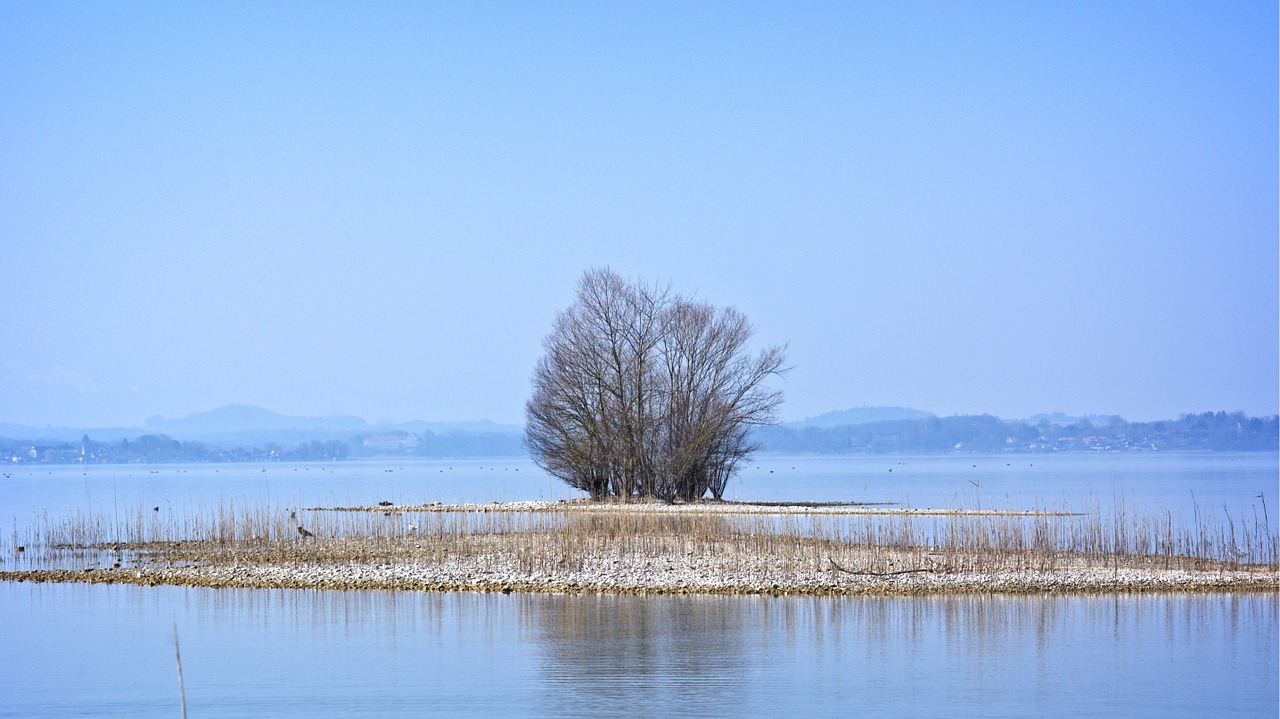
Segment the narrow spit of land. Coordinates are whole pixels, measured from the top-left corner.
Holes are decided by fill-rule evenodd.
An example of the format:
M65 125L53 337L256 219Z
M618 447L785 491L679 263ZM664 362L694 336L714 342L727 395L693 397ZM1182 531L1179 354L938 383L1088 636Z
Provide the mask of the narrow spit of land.
M873 505L704 503L684 505L646 503L516 502L487 504L297 508L309 525L306 534L298 531L293 511L211 518L209 526L185 526L185 539L152 532L146 540L58 542L52 529L43 552L50 562L28 553L0 566L0 580L218 587L509 592L586 592L628 594L884 595L893 594L1200 591L1280 591L1280 565L1274 561L1274 537L1254 543L1271 554L1263 561L1220 546L1198 556L1185 547L1206 547L1206 531L1154 527L1154 545L1141 545L1127 535L1152 534L1150 526L1118 527L1111 518L1036 511L909 509Z
M382 505L327 507L306 507L304 511L339 512L378 512L400 514L419 512L540 513L612 514L621 513L663 515L780 515L810 516L831 515L963 516L1077 516L1072 512L1045 510L903 508L889 503L847 502L729 502L671 503L635 501L627 503L578 500L564 500L556 502L533 501L493 502L486 504L460 504Z

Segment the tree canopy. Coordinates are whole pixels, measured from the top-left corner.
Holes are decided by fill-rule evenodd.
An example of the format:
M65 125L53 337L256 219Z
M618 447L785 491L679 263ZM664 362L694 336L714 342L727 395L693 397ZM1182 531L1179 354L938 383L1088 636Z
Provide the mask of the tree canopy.
M744 315L732 308L720 308L671 294L669 290L640 283L629 283L608 268L586 271L579 283L576 302L557 316L533 375L533 393L526 405L526 443L535 462L546 471L595 498L655 497L669 501L699 499L708 493L720 500L738 463L756 449L748 435L749 427L774 423L783 394L766 386L766 379L784 374L785 349L775 345L750 354L747 345L755 330Z

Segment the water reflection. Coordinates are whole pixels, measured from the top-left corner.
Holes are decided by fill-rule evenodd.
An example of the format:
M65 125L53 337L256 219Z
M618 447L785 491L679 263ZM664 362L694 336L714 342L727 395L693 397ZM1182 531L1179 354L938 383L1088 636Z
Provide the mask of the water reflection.
M965 596L845 598L673 597L185 589L0 583L0 617L10 651L0 655L0 716L50 716L85 713L127 716L174 716L176 709L171 627L180 630L188 704L193 716L438 715L602 716L848 714L976 715L1277 716L1280 595L1271 594L1062 596Z
M537 622L541 679L562 691L552 693L551 714L624 715L641 706L656 713L728 714L798 707L820 714L890 710L929 714L982 711L990 715L1079 714L1186 717L1210 710L1219 715L1272 716L1275 709L1277 602L1276 595L965 596L773 599L750 597L651 598L617 597L530 597L521 605L522 623ZM1207 683L1207 674L1219 674L1218 685Z
M675 597L648 599L612 596L531 596L520 601L521 623L535 628L540 662L538 676L545 681L551 714L628 713L641 705L656 713L709 714L740 693L750 672L751 654L744 645L752 641L751 613L740 610L745 600L722 597Z

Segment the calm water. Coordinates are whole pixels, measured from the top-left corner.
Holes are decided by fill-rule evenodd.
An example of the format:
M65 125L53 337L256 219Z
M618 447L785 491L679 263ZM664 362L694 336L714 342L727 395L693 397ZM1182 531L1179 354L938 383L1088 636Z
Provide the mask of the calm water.
M763 501L868 501L919 507L990 506L1025 509L1049 505L1082 511L1097 503L1107 505L1119 499L1133 506L1190 510L1194 505L1239 513L1262 507L1257 495L1264 494L1273 513L1280 508L1280 459L1273 453L1058 454L1054 455L882 457L762 457L744 466L725 493L728 499ZM85 511L107 513L159 506L166 512L186 506L214 506L227 501L284 503L305 506L368 504L383 500L400 503L475 502L572 498L580 495L525 460L405 460L294 464L93 465L87 466L11 466L0 469L0 523L0 531L30 522L37 515Z
M1277 713L1277 597L1273 595L1176 595L1105 597L762 598L752 597L664 598L151 588L0 583L0 619L6 650L0 654L0 717L86 716L176 717L179 711L172 631L179 633L188 708L191 717L412 715L629 716L982 716L1275 717Z
M217 590L0 583L0 716L179 716L172 631L179 630L190 716L492 715L575 716L691 715L1238 716L1274 717L1280 712L1277 619L1280 595L1176 595L1101 597L768 598L748 597L661 598L410 593ZM739 499L886 501L918 506L1066 504L1078 508L1119 498L1133 505L1260 508L1259 492L1276 512L1277 458L1270 454L1206 455L1073 455L1049 457L763 458L747 467L729 491ZM392 462L296 465L226 465L6 468L0 482L0 518L16 529L47 514L257 501L310 504L551 499L575 496L525 461Z

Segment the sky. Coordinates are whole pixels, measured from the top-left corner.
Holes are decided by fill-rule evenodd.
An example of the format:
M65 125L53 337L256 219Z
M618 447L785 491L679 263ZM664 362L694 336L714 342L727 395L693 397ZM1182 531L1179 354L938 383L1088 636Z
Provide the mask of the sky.
M1136 422L1218 409L1270 416L1280 404L1277 11L1276 2L513 2L6 2L0 4L0 328L0 421L39 425L132 426L239 402L294 415L354 414L371 421L521 420L541 342L587 268L602 267L745 313L755 325L755 346L786 344L791 371L781 382L784 420L858 406L908 406L938 413L1025 417L1042 412L1118 414Z

